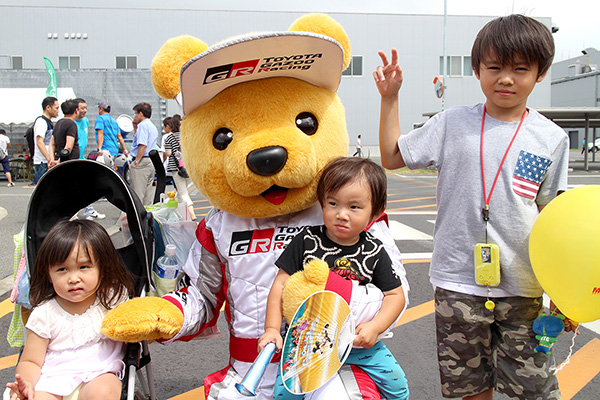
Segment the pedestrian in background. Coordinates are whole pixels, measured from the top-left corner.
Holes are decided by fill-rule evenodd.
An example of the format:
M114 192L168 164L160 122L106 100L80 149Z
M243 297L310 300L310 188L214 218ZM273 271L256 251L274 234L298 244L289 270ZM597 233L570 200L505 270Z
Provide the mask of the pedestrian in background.
M59 107L59 103L56 97L49 96L44 99L42 103L43 114L35 120L33 128L35 148L33 161L34 167L34 179L31 185L36 185L41 176L47 171L49 163L53 160L53 156L49 154L48 150L54 126L51 119L58 117Z
M88 142L88 138L89 120L86 116L87 112L87 102L82 98L76 98L77 106L77 114L75 120L77 126L79 147L80 151L80 159L85 159L85 153ZM89 220L103 219L107 216L96 211L91 204L84 208L83 217Z
M154 167L149 157L149 152L157 147L158 132L156 127L151 122L152 109L150 104L146 103L138 103L132 108L135 112L134 123L137 127L136 133L133 139L131 150L133 160L131 164L131 186L142 202L143 205L152 205L154 196L152 190L155 172Z
M358 135L356 145L356 150L354 154L352 155L355 156L362 157L362 150L361 135Z
M67 159L79 159L79 150L77 125L74 121L77 115L77 110L78 104L73 100L67 100L61 104L61 109L63 113L64 117L57 122L54 127L49 147L49 152L53 160L47 165L51 168L60 162L60 152L63 150L68 150L69 154Z
M6 131L0 127L0 156L0 160L2 164L5 175L8 181L7 187L11 187L15 186L11 176L10 169L10 160L8 154L8 149L12 147L10 142L10 138L6 135Z
M97 146L97 150L103 157L105 164L114 167L114 157L117 157L119 152L119 143L123 148L123 153L126 157L129 154L122 136L121 131L116 120L110 115L111 110L111 106L109 102L105 100L98 103L98 111L99 115L96 119L95 124Z

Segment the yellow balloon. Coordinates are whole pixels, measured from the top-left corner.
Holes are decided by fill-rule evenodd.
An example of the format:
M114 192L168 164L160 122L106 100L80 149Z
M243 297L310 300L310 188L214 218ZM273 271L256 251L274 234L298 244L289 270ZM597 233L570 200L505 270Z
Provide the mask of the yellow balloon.
M600 318L600 185L587 185L572 189L560 195L549 203L542 211L535 222L530 236L529 245L530 258L534 272L543 289L566 317L579 322L589 322Z

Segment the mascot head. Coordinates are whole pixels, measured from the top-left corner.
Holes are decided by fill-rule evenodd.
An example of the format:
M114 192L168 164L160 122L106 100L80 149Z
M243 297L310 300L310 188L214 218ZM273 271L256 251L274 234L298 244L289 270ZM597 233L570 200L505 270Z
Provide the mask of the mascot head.
M288 31L254 33L228 39L209 48L201 41L189 36L181 36L166 41L152 62L152 79L156 92L163 98L177 99L184 113L181 136L184 163L195 185L215 207L243 218L262 218L292 213L312 206L316 201L316 186L322 169L332 158L347 155L348 141L344 109L336 93L343 71L351 60L349 40L343 28L330 17L320 14L310 14L297 19Z

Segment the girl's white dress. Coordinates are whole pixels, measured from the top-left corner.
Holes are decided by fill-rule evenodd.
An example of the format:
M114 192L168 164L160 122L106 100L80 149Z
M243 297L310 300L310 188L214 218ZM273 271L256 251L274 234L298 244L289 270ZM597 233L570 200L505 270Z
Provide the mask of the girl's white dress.
M116 342L103 335L101 331L101 323L107 311L97 300L86 312L80 315L72 315L65 311L54 298L33 309L25 327L43 338L50 339L40 378L34 390L47 392L59 396L65 396L71 394L77 386L84 382L88 382L104 373L111 372L122 378L125 366L123 362L124 354L124 343Z

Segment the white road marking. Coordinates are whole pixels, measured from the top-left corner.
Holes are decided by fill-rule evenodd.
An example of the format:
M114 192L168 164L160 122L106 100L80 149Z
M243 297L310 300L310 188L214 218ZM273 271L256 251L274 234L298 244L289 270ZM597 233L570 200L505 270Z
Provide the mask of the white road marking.
M390 220L389 223L390 230L395 240L433 240L433 237L418 230L394 220Z
M432 253L423 252L421 253L402 253L402 259L405 260L414 260L431 259L432 257Z

